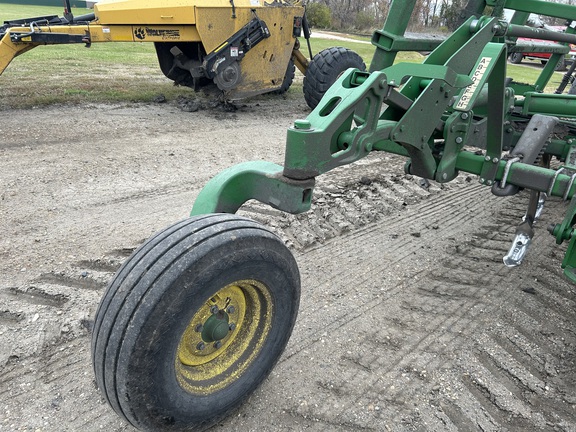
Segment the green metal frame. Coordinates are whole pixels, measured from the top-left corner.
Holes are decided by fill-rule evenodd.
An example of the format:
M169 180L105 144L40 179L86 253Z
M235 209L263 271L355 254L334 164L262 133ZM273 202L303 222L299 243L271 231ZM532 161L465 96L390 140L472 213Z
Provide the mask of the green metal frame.
M407 157L406 172L442 183L452 181L460 171L478 175L480 183L489 186L502 182L570 200L575 193L576 183L571 175L543 167L522 163L509 163L505 151L514 147L522 132L516 125L526 124L531 115L538 113L559 117L567 132L550 143L550 154L563 159L571 152L576 126L570 118L576 118L576 96L541 94L553 73L554 66L551 60L533 85L510 83L506 78L507 55L515 46L517 35L530 13L576 19L576 7L537 0L471 0L466 9L471 14L451 36L442 41L408 38L404 36L416 0L393 0L384 28L375 32L372 41L376 48L370 72L349 70L330 88L314 111L305 119L296 121L288 131L284 166L262 162L247 162L224 171L207 184L195 202L192 213L235 212L248 199L256 199L284 211L298 214L310 208L315 177L337 167L355 162L374 151L384 151ZM565 264L568 276L576 280L571 269L576 266L576 246L572 248L572 236L576 207L573 203L556 234L558 241L571 240ZM423 50L434 49L422 64L394 64L397 52L404 50ZM501 21L497 16L503 7L517 10L510 24ZM576 36L570 31L563 35L563 42L576 42ZM495 17L481 15L488 5L494 9ZM482 152L467 150L471 147L482 148Z

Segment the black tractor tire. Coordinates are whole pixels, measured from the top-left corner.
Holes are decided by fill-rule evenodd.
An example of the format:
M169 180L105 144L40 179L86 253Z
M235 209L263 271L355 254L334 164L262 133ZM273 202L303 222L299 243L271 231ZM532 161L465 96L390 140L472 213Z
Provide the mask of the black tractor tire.
M204 430L239 406L269 374L286 346L296 318L300 295L300 277L294 257L280 239L258 223L235 215L214 214L194 217L173 225L149 239L124 263L109 286L97 310L92 339L92 356L96 382L104 397L116 412L138 429L147 431Z
M362 58L356 53L349 49L341 47L331 47L320 52L314 56L307 69L304 79L303 85L304 97L308 105L312 110L316 107L325 93L339 77L345 71L350 68L356 68L363 71L366 71L366 66Z
M518 64L522 62L523 58L523 57L522 53L518 52L517 52L509 55L509 61L514 64Z
M572 95L576 95L576 80L572 81L570 88L568 92L568 94Z
M557 71L565 71L567 68L566 62L564 58L562 58L557 64L554 70Z
M288 63L288 65L287 70L282 83L281 87L275 91L275 93L281 95L287 92L291 86L293 82L295 75L295 65L292 59L290 59Z

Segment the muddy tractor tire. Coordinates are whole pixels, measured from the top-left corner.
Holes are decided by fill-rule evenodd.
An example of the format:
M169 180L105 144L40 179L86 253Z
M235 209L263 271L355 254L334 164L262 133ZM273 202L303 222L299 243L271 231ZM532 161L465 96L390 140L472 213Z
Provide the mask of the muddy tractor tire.
M355 52L346 48L340 47L333 47L324 50L315 55L309 65L305 75L303 85L304 97L308 105L312 110L316 107L325 93L334 83L343 72L350 68L356 68L365 71L366 66L362 58Z
M300 294L300 279L296 261L281 240L258 223L233 215L218 214L194 217L173 225L148 240L123 264L108 288L98 308L92 340L92 355L97 384L106 400L119 415L141 430L203 430L228 414L242 403L268 375L286 346L296 318Z
M294 60L289 60L288 67L281 86L278 90L275 91L276 94L280 94L281 95L287 92L291 86L293 82L295 75L295 65L293 61Z

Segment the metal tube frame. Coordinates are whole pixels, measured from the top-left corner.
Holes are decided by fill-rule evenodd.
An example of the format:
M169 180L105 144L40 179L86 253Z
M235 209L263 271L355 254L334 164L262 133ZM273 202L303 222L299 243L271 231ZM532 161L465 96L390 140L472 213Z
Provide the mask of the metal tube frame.
M509 164L503 151L514 146L520 135L512 126L516 122L525 123L533 113L543 112L548 115L561 117L568 134L554 140L554 152L567 155L576 131L576 125L565 117L576 117L576 96L544 94L532 92L516 95L514 85L507 85L506 72L507 47L515 41L507 38L508 25L495 17L472 15L448 38L439 44L422 64L393 64L397 52L411 44L404 35L415 1L394 0L383 29L375 32L373 40L376 49L370 73L350 69L331 87L315 110L305 120L297 120L288 131L284 166L249 162L222 172L204 188L191 213L234 212L248 199L258 199L281 210L297 213L310 209L314 178L336 167L352 163L375 151L385 151L408 157L406 172L443 183L454 179L460 171L478 175L480 183L489 186L499 181L566 199L573 199L576 189L572 176L543 167L519 162ZM480 11L481 6L518 7L514 29L530 12L576 19L576 7L536 0L472 1L467 10ZM576 210L576 204L569 207L564 223L555 232L558 241L572 240L564 264L567 275L575 281L576 248L572 234ZM553 64L549 71L544 71L533 88L544 88L552 74ZM484 152L471 151L465 147L482 147ZM415 48L419 50L424 42L412 41Z

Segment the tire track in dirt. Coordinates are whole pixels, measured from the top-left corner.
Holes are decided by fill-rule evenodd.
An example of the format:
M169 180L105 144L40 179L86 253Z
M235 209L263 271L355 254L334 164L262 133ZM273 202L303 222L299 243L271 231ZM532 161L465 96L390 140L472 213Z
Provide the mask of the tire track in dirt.
M36 356L22 360L9 373L3 373L0 383L0 388L5 389L0 395L1 399L9 403L0 413L0 419L4 413L4 421L0 424L10 430L77 431L83 430L90 431L102 430L111 431L128 430L119 419L110 413L107 405L100 398L93 382L88 343L84 336L48 349ZM49 405L35 407L38 414L30 419L27 424L20 423L22 409L34 403L32 395L36 393L50 395Z
M534 337L532 332L527 332L529 343L524 345L525 349L522 360L518 361L519 353L506 340L517 337L518 326L509 322L509 317L518 316L513 307L524 308L528 303L531 315L534 319L534 323L548 322L557 331L570 333L573 326L571 307L574 298L562 297L568 305L561 305L558 301L550 299L551 293L546 291L552 286L552 292L558 291L560 287L570 286L566 281L558 278L559 270L549 267L549 275L555 282L551 284L537 283L537 295L527 294L519 290L514 295L507 295L503 300L492 325L496 326L496 331L490 326L473 338L473 345L458 367L463 371L460 382L467 391L460 394L459 409L452 413L448 410L448 415L453 415L455 422L461 421L460 413L477 403L477 412L483 411L488 415L478 416L477 425L504 427L511 430L542 430L548 428L563 430L565 426L574 423L574 408L550 393L548 370L537 367L542 364L534 361L543 349L547 352L546 356L555 364L564 356L563 350L550 350L547 342ZM528 265L523 266L524 280L532 280L536 282L547 279L541 268ZM514 205L518 201L514 198L511 202L511 212L501 212L503 223L510 222L521 214ZM539 246L545 250L553 246L551 236L539 236L538 240L546 244ZM481 244L483 250L491 249ZM498 333L511 334L506 337ZM539 262L546 257L539 256ZM538 328L530 325L525 328Z
M61 345L78 338L85 339L92 327L94 312L107 283L132 249L112 251L101 258L69 264L63 269L41 274L24 286L1 288L0 294L0 341L3 335L15 334L19 337L10 344L4 343L0 344L0 364L8 363L8 370L11 363L17 362L22 359L28 359L47 350L56 350ZM70 373L78 372L73 369ZM85 341L86 346L90 345Z
M91 324L92 313L81 324L63 334L58 327L49 333L43 328L46 324L34 326L34 317L27 316L22 324L29 335L44 334L33 346L33 351L12 357L15 365L30 364L30 371L42 370L44 374L41 380L47 386L57 386L67 375L74 376L84 373L91 377L88 357L83 361L71 362L58 355L61 349L66 353L69 342L73 347L88 346L86 336ZM98 301L104 286L103 281L107 280L133 248L128 248L113 252L104 257L77 262L62 270L43 274L33 282L44 294L44 298L50 298L51 293L56 292L68 299L73 298L78 288L91 292L90 297L94 299L94 304L88 310L94 309ZM346 230L353 230L359 222L363 226L378 218L378 213L387 214L392 210L381 211L383 207L402 208L406 206L405 200L415 195L420 199L425 199L431 194L423 190L410 179L406 180L396 176L391 176L383 183L404 182L395 188L396 192L392 193L382 185L375 186L372 180L357 183L361 186L370 187L369 194L371 199L365 199L366 204L345 209L346 213L353 221ZM310 237L314 240L304 245L319 244L332 236L338 236L340 232L327 229L328 225L321 225L326 221L314 215L305 217L312 226ZM36 373L30 372L30 374L16 375L7 374L2 382L8 393L15 397L14 402L18 405L18 398L26 399L27 391L15 392L15 388L25 388L24 382ZM50 304L41 311L44 323L51 321L62 314L63 305ZM358 190L345 184L340 187L345 198L358 194ZM65 412L70 401L67 397L54 402ZM66 423L71 430L77 430L81 423L66 418ZM88 414L88 419L102 419L100 410L96 410L94 416ZM320 209L329 207L331 203L321 199L318 206ZM114 414L108 411L112 423L117 421ZM79 305L72 301L65 307L72 308ZM321 198L328 193L319 188L319 194ZM90 391L91 398L98 397L97 393ZM44 357L54 360L44 364ZM19 418L13 411L9 418ZM34 352L40 352L40 359L34 356ZM368 218L363 218L362 212L367 212ZM13 370L9 364L5 370ZM61 391L67 391L66 384ZM81 309L86 310L86 305L82 305ZM91 412L92 408L87 408L87 412ZM19 330L12 327L10 331ZM11 308L18 309L16 304ZM59 423L57 419L52 425ZM289 220L287 227L291 228ZM81 386L86 388L86 382ZM379 168L374 165L371 169ZM23 287L22 291L30 288ZM43 425L50 430L50 426Z
M261 427L264 418L279 418L271 430L292 430L300 427L312 430L460 430L483 429L535 430L552 425L559 430L574 422L571 388L561 382L574 382L570 361L562 359L573 340L572 311L574 292L559 275L557 252L529 254L527 270L509 271L501 263L525 208L525 196L496 202L486 189L474 183L465 187L460 184L424 191L413 178L373 174L380 167L366 164L360 173L343 170L336 173L338 180L327 186L319 185L312 211L303 215L285 215L257 204L250 204L243 212L268 224L293 247L301 268L304 292L297 326L284 356L269 379L237 414L221 422L220 430L247 430ZM32 391L55 394L49 407L37 407L46 415L25 426L54 430L66 423L68 430L129 430L102 401L93 385L87 329L81 327L47 342L39 354L11 361L2 371L0 400L10 400L6 424L18 418L18 407L29 399ZM67 294L78 288L69 276L89 272L95 307L102 290L102 283L132 250L128 248L97 259L80 261L64 272L63 278L47 276L37 284L43 289ZM498 288L512 285L520 273L522 284L537 286L538 298L519 289L506 291ZM538 246L546 251L554 247L552 238L539 225ZM13 326L25 321L11 308L3 319ZM543 329L561 337L549 341ZM528 267L544 261L545 271ZM547 283L533 283L535 279L546 279ZM61 306L51 305L55 314Z
M519 223L525 207L525 197L512 198L497 217L504 225L495 229L492 219L487 226L475 227L473 233L463 233L474 239L439 261L438 268L432 268L436 283L430 288L429 280L405 283L387 292L389 298L381 299L375 294L354 310L341 309L349 317L346 325L333 327L326 320L319 335L313 318L307 316L320 308L318 303L307 309L302 307L300 320L309 332L292 337L307 341L307 347L292 349L280 366L287 373L295 373L292 360L302 365L307 354L311 370L322 370L322 363L313 357L313 352L325 351L330 338L337 349L322 354L330 364L337 359L347 367L324 366L330 379L314 377L301 370L301 382L316 383L316 387L308 385L305 393L319 392L316 405L301 402L290 409L303 417L320 422L335 421L363 428L376 424L379 430L388 427L392 429L461 430L481 429L540 430L551 427L568 431L574 423L574 399L556 400L568 391L564 384L556 391L549 390L551 364L563 364L568 344L550 351L545 341L532 338L527 352L528 366L518 361L502 346L494 342L494 329L509 329L506 319L514 315L508 308L523 304L533 296L520 290L497 290L498 286L509 286L521 272L525 281L545 277L537 266L515 271L502 268L501 257L506 253L515 227L506 223ZM574 298L565 292L566 305L559 307L558 301L548 301L548 295L535 307L537 320L546 323L562 334L572 332L571 306ZM535 239L545 251L553 246L553 239L539 225L539 236ZM543 370L532 364L541 349L546 352L548 366ZM393 302L400 290L417 292L419 296ZM558 284L553 291L572 285L558 277L559 271L551 267ZM560 381L573 381L570 362ZM412 279L421 279L427 274L413 266ZM447 232L465 232L469 227L447 226ZM386 264L391 265L406 258L401 248L395 250L398 260ZM356 329L371 328L376 321L379 330L364 334ZM331 282L346 277L333 268ZM539 263L542 258L533 247L531 257ZM489 212L479 207L477 217L481 219ZM380 279L386 272L371 272L373 279ZM386 310L385 317L375 317L377 309ZM362 254L361 248L349 250L350 255ZM330 254L330 244L321 249L324 254ZM356 281L368 289L368 279ZM380 245L386 250L394 247L388 243ZM353 243L366 246L366 242L361 239ZM419 295L433 290L433 295ZM559 266L559 261L552 259L554 265ZM337 297L345 300L347 293ZM453 268L462 270L454 275ZM536 367L538 371L535 377L532 372ZM368 228L375 235L374 228Z
M362 286L362 292L345 293L325 292L323 297L335 297L339 304L330 306L330 320L324 321L320 335L313 316L316 310L323 310L321 302L326 302L326 298L313 300L310 307L302 306L300 322L310 320L309 324L304 323L304 335L295 333L292 339L308 341L302 349L288 350L287 359L282 362L281 368L292 360L300 364L316 359L301 358L316 349L305 348L315 344L324 347L327 337L347 346L341 350L345 355L332 351L325 356L329 359L339 359L348 366L330 375L338 378L325 382L318 382L318 378L307 376L300 378L304 382L317 382L319 389L308 389L308 393L320 391L321 395L317 399L325 402L318 409L305 402L291 408L291 412L297 412L303 417L322 422L335 416L340 424L354 424L354 428L367 428L375 420L370 414L368 422L360 421L366 413L359 412L355 405L345 404L336 410L343 395L376 414L378 430L387 425L400 425L404 421L395 417L386 419L385 410L374 402L379 400L381 392L370 389L379 387L385 382L395 382L395 379L380 378L375 382L371 376L376 373L381 376L401 364L401 369L412 373L411 361L406 362L407 355L412 352L420 353L430 345L434 337L419 332L418 320L406 319L407 314L424 313L432 317L434 329L444 325L453 327L461 317L454 318L455 313L463 308L458 301L449 315L445 313L446 305L414 305L401 300L396 306L398 313L391 313L389 302L411 286L401 283L393 289L371 291L374 281L388 277L388 269L381 268L355 281L355 285ZM412 256L415 245L413 240L407 243L407 239L418 238L409 234L395 234L409 224L427 217L443 216L447 209L459 201L467 201L474 192L466 191L463 197L442 195L442 202L428 202L416 211L404 215L382 228L393 241L379 242L375 246L385 250L394 250L394 256L385 255L387 266L393 267ZM339 238L319 249L321 255L329 255L335 260L330 269L324 269L321 279L313 284L322 291L324 287L318 286L324 278L328 278L326 285L333 285L335 289L342 288L342 284L331 283L346 277L345 271L338 267L339 257L344 254L361 257L366 254L365 247L378 229L371 226L362 233L354 232L348 237L354 237L354 248L338 249ZM364 326L360 321L373 319L378 316L376 311L384 307L388 315L395 315L382 326L403 334L393 337L374 330L367 336L355 334L354 343L339 334ZM364 294L367 298L354 311L346 307L347 297ZM382 347L400 346L399 340L416 340L406 348L398 349L392 354L381 355ZM386 402L393 404L394 412L399 412L405 398L400 392L392 397L386 398ZM319 256L313 252L304 253L303 258L322 263L314 267L331 267ZM425 271L416 267L408 271L413 278L420 278ZM350 345L367 351L364 355L353 354ZM314 362L309 369L316 370L323 367ZM445 229L453 234L455 226L448 224ZM482 215L491 211L471 208ZM449 217L455 225L459 217ZM340 313L340 320L330 321ZM466 231L468 227L459 227L459 231Z

